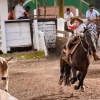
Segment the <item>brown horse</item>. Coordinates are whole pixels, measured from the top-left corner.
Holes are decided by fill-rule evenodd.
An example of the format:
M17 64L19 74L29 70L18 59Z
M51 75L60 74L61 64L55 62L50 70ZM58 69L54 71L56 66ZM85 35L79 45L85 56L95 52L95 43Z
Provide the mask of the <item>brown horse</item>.
M78 85L75 86L75 90L77 90L81 87L83 89L84 89L83 82L85 77L87 73L90 62L90 60L89 55L90 57L89 51L92 50L90 51L95 51L96 47L95 46L95 35L92 29L86 29L84 32L84 37L81 37L80 41L81 41L77 48L71 56L70 54L72 61L71 60L70 65L66 64L68 63L62 59L63 55L65 55L63 51L62 50L60 61L60 74L61 72L59 84L61 85L64 79L65 85L67 84L67 86L70 82L70 78L69 80L70 76L71 70L72 68L73 75L73 79L72 77L71 82L73 85L76 81L75 77L76 79L76 76L79 81ZM79 71L78 75L76 75L76 72Z

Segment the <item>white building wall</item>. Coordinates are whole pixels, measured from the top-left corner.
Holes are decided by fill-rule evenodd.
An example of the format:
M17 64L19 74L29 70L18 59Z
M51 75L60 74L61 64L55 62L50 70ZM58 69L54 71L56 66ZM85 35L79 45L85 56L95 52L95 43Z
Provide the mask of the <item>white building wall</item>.
M0 51L1 49L3 53L7 53L6 44L6 40L5 29L5 25L4 21L8 19L8 7L7 0L0 0L0 11L1 25L1 32L0 37L1 38L0 41L1 46L0 44Z
M45 39L47 48L55 48L56 46L56 25L55 21L46 21L48 22L44 21L46 22L38 22L38 30L42 32L44 32Z
M5 30L6 34L6 43L7 51L10 51L10 48L13 47L27 47L32 45L31 42L31 36L30 31L29 22L19 22L17 23L5 23L5 28L6 32Z

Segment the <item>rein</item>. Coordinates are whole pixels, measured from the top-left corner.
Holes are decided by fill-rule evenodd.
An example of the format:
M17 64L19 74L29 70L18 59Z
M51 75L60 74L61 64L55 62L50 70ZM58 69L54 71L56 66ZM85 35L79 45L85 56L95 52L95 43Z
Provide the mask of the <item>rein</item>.
M81 44L81 45L85 52L88 52L89 50L90 49L86 49L83 44L82 41L81 37L79 37ZM85 39L87 45L89 46L89 44L86 38L86 35L84 35ZM89 30L88 30L84 33L86 34Z

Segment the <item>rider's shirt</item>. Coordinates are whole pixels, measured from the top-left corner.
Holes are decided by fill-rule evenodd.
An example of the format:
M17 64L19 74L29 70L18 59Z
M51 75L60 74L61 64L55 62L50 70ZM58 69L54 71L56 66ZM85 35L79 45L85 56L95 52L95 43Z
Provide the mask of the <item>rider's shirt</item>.
M91 11L90 13L89 9L86 13L86 18L90 17L88 18L93 19L94 19L98 16L100 15L99 12L93 9L92 13Z
M83 33L85 29L86 25L83 23L79 25L74 31L74 34L76 37L77 33L80 33L82 37L84 34L85 33Z

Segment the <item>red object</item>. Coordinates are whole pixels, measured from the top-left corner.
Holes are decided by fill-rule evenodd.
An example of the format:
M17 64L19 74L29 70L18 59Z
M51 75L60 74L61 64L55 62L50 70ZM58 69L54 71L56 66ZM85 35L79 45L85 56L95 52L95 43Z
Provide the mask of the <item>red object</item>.
M11 10L8 15L8 19L11 20L9 19L13 19L13 11Z
M78 27L75 26L68 26L69 29L74 30Z

